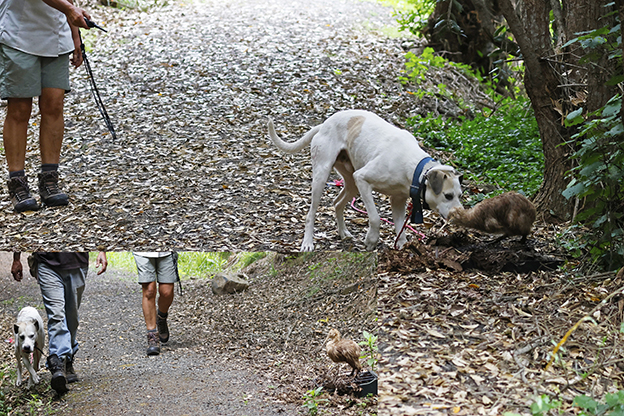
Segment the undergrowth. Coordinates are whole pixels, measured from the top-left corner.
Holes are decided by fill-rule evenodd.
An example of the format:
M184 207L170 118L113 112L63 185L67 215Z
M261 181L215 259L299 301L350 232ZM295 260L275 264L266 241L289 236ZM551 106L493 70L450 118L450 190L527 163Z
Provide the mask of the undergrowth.
M452 164L456 165L471 181L478 185L488 184L497 186L497 193L510 190L521 192L528 196L534 195L538 190L542 181L544 163L541 142L536 122L527 99L519 98L515 100L505 99L493 114L480 113L473 118L462 116L457 119L445 119L441 116L435 117L414 117L408 120L408 124L414 127L415 134L423 139L424 145L437 149L451 152L453 156Z
M52 406L52 396L49 384L42 382L31 389L26 389L27 380L24 380L23 385L19 387L14 386L16 378L16 371L14 365L2 364L0 367L0 416L37 415L49 415L54 413Z
M465 65L451 62L444 58L435 54L431 48L425 48L422 54L418 56L411 52L406 55L406 65L405 76L399 77L402 82L416 87L415 95L422 97L433 94L444 96L457 104L464 114L454 118L430 115L424 116L417 115L407 120L407 125L413 127L415 135L423 140L425 146L452 153L453 157L451 163L461 170L475 185L494 185L496 189L494 194L512 190L531 196L537 192L542 182L544 162L541 141L536 121L528 99L517 89L517 98L503 98L495 90L495 85L487 81L483 85L486 94L498 103L495 110L484 109L477 111L443 84L437 84L434 91L420 86L427 78L433 68L453 67L467 77L482 83L485 80ZM484 198L480 195L471 197L469 204L473 204Z

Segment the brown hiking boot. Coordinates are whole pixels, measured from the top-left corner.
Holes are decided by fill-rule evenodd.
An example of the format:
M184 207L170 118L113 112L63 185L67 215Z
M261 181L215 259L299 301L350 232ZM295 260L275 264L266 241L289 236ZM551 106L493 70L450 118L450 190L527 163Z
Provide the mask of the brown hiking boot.
M154 331L148 331L147 334L148 346L147 350L147 354L148 356L155 355L159 355L160 353L160 341L158 333L155 329Z
M16 212L21 212L40 209L35 199L31 196L26 176L17 176L9 179L7 183L11 202Z
M43 204L50 207L61 206L68 205L68 194L61 192L58 186L59 176L58 171L46 171L38 174L39 184L39 193Z

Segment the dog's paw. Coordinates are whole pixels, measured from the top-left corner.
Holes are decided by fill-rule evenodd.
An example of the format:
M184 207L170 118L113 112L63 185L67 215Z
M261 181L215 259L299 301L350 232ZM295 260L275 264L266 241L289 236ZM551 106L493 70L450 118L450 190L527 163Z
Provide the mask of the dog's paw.
M353 239L353 235L347 230L345 229L344 231L340 233L340 238L344 240L347 239Z
M313 252L314 250L314 245L313 243L309 243L303 242L300 249L300 252Z
M372 239L366 238L365 243L365 247L367 251L374 251L376 248L378 243L378 239L370 240Z
M407 237L406 239L403 235L396 243L396 247L397 249L401 249L407 242Z
M21 379L17 379L15 384L17 387L21 386L22 382L22 380Z

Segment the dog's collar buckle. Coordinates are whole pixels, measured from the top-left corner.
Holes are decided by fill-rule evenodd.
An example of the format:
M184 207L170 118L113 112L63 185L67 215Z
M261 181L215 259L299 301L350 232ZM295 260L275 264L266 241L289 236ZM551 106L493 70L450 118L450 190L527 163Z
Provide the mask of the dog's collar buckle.
M416 224L420 224L424 222L423 215L423 209L430 209L425 199L425 191L426 187L425 182L425 176L424 174L421 182L420 178L426 164L435 160L430 157L426 157L420 161L415 170L412 183L410 187L410 196L412 200L413 208L410 222Z

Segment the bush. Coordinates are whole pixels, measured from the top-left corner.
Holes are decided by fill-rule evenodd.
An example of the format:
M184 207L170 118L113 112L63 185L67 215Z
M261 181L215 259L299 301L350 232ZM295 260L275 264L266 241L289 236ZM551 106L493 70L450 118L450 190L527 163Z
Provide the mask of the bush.
M451 162L462 170L474 182L484 184L495 184L501 190L515 190L530 196L536 193L542 181L544 161L538 127L528 100L523 97L515 100L505 99L494 114L479 114L471 119L463 116L456 120L445 120L440 116L436 118L418 116L408 120L408 124L414 126L416 135L422 138L425 145L436 149L453 152L454 158Z
M622 137L624 130L619 114L622 103L621 96L616 95L603 108L592 114L587 115L587 121L582 115L582 108L568 115L566 121L568 125L584 123L579 133L573 137L573 144L579 147L572 157L578 161L578 166L570 171L572 178L563 194L568 199L577 198L585 203L575 220L589 225L593 232L584 235L581 244L589 248L589 253L594 264L609 270L624 266L624 144Z

